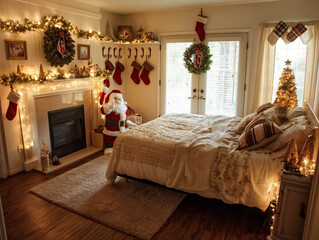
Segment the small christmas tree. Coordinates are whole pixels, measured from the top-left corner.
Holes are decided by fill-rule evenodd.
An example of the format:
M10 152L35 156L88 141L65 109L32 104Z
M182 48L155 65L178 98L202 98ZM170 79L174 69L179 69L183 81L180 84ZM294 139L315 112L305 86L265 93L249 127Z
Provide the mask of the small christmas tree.
M281 78L280 76L280 81L277 92L276 93L277 96L273 104L284 107L288 109L291 109L297 106L298 104L296 90L294 73L292 69L289 67L291 63L292 62L288 60L286 62L285 61L286 67L282 73Z

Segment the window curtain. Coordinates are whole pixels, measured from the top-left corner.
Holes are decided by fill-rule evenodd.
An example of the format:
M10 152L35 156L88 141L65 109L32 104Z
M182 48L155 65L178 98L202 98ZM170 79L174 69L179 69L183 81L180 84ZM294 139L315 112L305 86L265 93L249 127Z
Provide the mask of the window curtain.
M319 55L319 22L313 22L306 25L307 29L313 33L313 37L308 44L307 49L307 55L305 71L304 94L304 100L307 100L312 107L316 115L319 116L319 90L318 77Z
M271 46L268 41L267 38L277 24L278 23L271 23L269 24L262 24L260 43L255 82L255 88L252 106L252 110L256 109L261 104L272 101L272 95L274 75L275 57L275 46ZM318 72L319 60L319 21L312 21L308 22L300 22L305 25L307 29L313 33L313 37L308 44L307 49L306 65L305 69L304 92L303 99L308 101L313 108L317 116L319 116L319 76ZM290 27L288 31L298 23L296 21L292 23L285 23Z
M271 46L268 41L267 38L272 31L275 25L262 25L261 35L259 48L256 77L255 80L255 88L252 106L253 111L260 105L267 102L270 102L272 97L273 81L274 76L275 56L275 46Z

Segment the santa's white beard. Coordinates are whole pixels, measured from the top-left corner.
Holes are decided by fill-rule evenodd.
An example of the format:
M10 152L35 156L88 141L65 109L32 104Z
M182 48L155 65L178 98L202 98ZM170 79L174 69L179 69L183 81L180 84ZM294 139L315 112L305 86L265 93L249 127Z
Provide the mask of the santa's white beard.
M113 105L113 109L112 109L116 114L120 114L120 118L121 120L125 120L126 119L126 115L127 107L124 103L125 102L120 102L118 103L114 102Z

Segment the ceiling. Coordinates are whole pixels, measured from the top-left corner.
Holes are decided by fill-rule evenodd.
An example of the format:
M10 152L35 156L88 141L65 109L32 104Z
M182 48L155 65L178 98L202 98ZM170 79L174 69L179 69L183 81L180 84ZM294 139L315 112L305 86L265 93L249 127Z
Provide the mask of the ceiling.
M129 14L141 12L155 11L172 10L176 9L197 8L220 5L239 4L251 3L262 2L277 1L275 0L88 0L73 0L74 3L84 4L99 8L102 10L114 13L121 14Z

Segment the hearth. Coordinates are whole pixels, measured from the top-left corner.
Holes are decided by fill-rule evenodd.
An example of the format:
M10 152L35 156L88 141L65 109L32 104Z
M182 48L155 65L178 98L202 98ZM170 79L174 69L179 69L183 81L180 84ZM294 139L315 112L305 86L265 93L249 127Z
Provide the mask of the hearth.
M84 105L80 105L78 106L51 111L48 112L48 116L50 133L51 149L53 153L59 157L62 157L69 154L80 150L86 147L85 121L84 120Z

